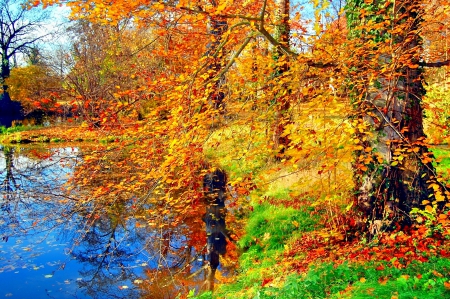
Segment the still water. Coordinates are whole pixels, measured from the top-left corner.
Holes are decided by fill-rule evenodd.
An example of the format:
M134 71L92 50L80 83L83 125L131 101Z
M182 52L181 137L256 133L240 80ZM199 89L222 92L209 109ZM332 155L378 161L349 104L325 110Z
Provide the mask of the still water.
M0 236L0 297L21 298L174 298L180 293L202 289L209 278L211 286L211 270L207 267L211 248L205 227L205 207L177 227L163 229L149 225L143 214L131 213L132 200L115 207L113 213L99 214L91 218L95 203L81 207L77 199L77 188L72 186L70 194L66 191L69 185L68 181L77 167L83 163L83 154L80 148L34 148L0 147L0 181L1 185ZM227 272L227 268L220 264L218 271Z

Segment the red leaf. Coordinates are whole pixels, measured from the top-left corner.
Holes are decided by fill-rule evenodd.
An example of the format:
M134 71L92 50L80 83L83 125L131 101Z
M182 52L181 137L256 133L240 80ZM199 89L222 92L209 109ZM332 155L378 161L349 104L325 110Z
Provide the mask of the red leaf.
M266 278L262 281L261 286L263 287L269 283L273 281L273 278Z

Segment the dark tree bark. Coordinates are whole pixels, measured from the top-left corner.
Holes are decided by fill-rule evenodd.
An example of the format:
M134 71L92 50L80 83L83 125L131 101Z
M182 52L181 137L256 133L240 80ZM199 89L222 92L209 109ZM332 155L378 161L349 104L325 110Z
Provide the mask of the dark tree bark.
M3 86L4 89L2 94L0 94L0 126L4 126L4 127L8 128L12 126L13 121L18 120L23 120L23 110L21 104L18 102L12 101L7 90L7 86Z

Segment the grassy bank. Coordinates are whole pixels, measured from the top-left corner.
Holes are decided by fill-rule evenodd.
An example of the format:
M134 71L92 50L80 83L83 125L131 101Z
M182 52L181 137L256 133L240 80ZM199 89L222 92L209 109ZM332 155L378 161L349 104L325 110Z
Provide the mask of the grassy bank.
M238 243L242 253L239 259L239 268L233 278L219 280L214 293L192 294L192 298L350 298L358 299L369 298L403 299L426 298L450 298L450 237L441 228L424 225L412 227L406 231L382 232L376 239L368 241L355 236L343 235L339 229L331 224L347 214L348 208L342 203L332 216L321 198L295 196L290 184L281 180L269 186L265 185L251 192L247 197L249 201L247 218L243 235ZM238 171L235 163L225 161L222 165L232 175L250 173L255 177L273 176L277 165L268 163L250 164L241 163ZM450 150L446 148L432 148L437 161L437 171L445 176L450 166ZM332 200L346 202L348 199L336 197ZM230 150L225 141L223 150ZM277 175L283 174L280 166ZM220 155L221 151L216 149L215 154Z
M58 143L62 142L66 143L81 142L97 142L104 144L114 142L120 138L120 133L116 134L113 132L103 132L99 130L87 130L76 126L61 125L57 126L52 126L48 127L38 126L19 126L7 128L0 127L0 144L18 144L41 143Z

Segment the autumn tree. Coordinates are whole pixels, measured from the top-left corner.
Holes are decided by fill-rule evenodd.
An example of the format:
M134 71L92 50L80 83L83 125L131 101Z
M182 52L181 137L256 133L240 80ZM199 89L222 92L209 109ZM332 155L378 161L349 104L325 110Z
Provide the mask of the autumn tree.
M16 1L2 0L0 3L0 8L1 12L0 17L0 52L2 61L1 62L1 84L5 85L5 79L10 76L12 60L16 60L16 56L27 51L33 47L34 43L44 38L46 34L39 33L39 28L42 24L45 18L45 14L36 12L37 9L30 10L25 6L26 2L21 3ZM6 91L6 85L2 88Z
M34 113L32 116L36 118L41 118L47 114L55 114L61 112L61 106L58 102L62 95L62 78L52 70L51 66L46 62L37 47L33 47L27 55L26 65L14 68L12 70L9 78L5 81L9 87L9 92L12 99L21 103L25 116L30 115L30 113Z
M127 71L127 65L123 63L128 61L126 54L120 48L126 45L121 46L114 40L119 38L123 29L120 25L116 26L110 26L99 24L93 24L87 21L82 20L76 22L68 29L68 33L73 37L73 42L71 50L63 58L64 68L69 70L65 78L66 88L68 95L77 104L77 109L81 114L84 119L93 123L98 123L100 114L105 111L110 104L115 102L114 94L117 90L116 86L123 85L124 81L123 73Z
M425 60L424 45L421 36L426 5L420 1L365 1L347 1L346 12L355 57L349 72L349 86L351 93L352 105L356 108L353 122L360 150L356 152L355 169L355 178L357 193L357 202L365 228L372 235L396 223L403 225L411 225L411 213L414 208L423 208L428 213L439 213L447 200L449 193L446 187L439 179L431 163L432 155L427 148L423 126L423 113L422 100L425 93L423 85L423 67L434 65Z
M121 177L120 182L112 185L110 189L102 189L95 193L100 198L104 195L124 191L122 187L127 186L129 192L141 192L143 185L149 193L145 196L158 204L188 208L202 197L199 182L205 173L202 163L205 159L205 144L211 134L210 120L218 113L209 103L212 95L222 92L225 87L237 86L239 90L232 95L245 94L245 85L238 86L241 80L237 71L240 64L241 55L250 49L249 45L257 39L266 39L283 57L274 63L272 57L266 57L265 64L269 74L274 73L274 64L285 65L287 54L295 56L289 48L287 22L289 13L288 4L283 2L283 8L278 14L281 18L280 22L274 22L277 4L271 1L257 2L244 1L230 5L224 1L215 3L206 1L184 2L175 5L170 2L154 3L113 1L107 8L102 1L92 1L86 6L81 2L70 2L74 16L97 23L84 25L93 28L106 20L109 26L116 26L131 14L136 27L150 30L155 40L149 53L139 57L147 59L159 58L160 69L150 67L131 74L143 83L131 91L139 99L138 90L158 103L144 117L126 130L127 138L122 141L117 149L134 158L120 163L121 173L134 175ZM263 81L264 89L258 101L264 113L271 112L274 96L284 96L289 89L297 83L288 81L288 72L275 80L270 76ZM83 173L89 173L90 166L95 167L97 159L103 160L105 151L96 151L86 162L87 167ZM246 120L253 124L253 119L264 118L267 114L257 111L244 114L242 125L247 127ZM83 76L91 75L92 68L83 68L78 81L74 67L74 82L84 81ZM232 99L241 110L246 108L248 103L240 104L241 98ZM227 73L227 86L217 85ZM129 80L131 76L129 72L121 75L121 81ZM293 22L297 30L301 30L302 25L298 20ZM124 103L116 103L117 108L124 109ZM86 104L96 94L86 96ZM274 37L277 30L282 33L280 37ZM101 117L101 121L109 122L108 117ZM265 131L258 124L255 129ZM283 83L283 92L278 86ZM209 51L214 54L203 55ZM44 1L51 4L56 1ZM208 22L212 22L208 31Z

